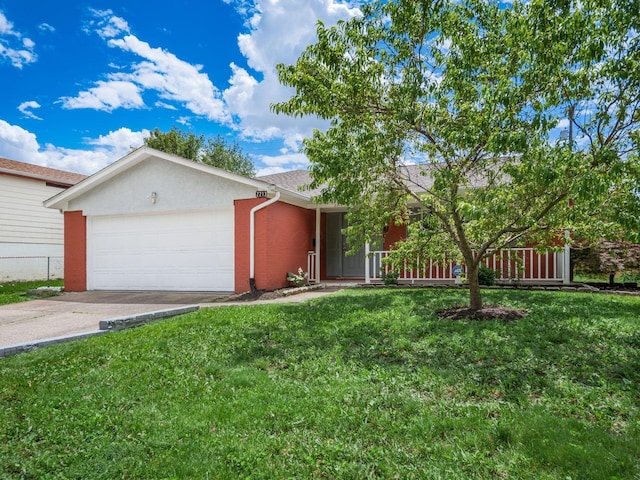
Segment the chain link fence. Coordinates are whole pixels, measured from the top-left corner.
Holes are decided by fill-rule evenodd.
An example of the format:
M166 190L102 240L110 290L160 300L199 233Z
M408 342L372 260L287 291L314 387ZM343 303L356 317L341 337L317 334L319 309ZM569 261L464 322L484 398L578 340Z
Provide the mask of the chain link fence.
M0 283L27 281L35 281L59 279L63 278L63 264L64 257L60 256L0 256Z

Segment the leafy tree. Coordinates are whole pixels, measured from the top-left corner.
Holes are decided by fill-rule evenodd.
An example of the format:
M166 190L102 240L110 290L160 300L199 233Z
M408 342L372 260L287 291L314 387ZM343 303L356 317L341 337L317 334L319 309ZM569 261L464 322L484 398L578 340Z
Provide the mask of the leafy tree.
M483 259L513 242L536 241L542 247L556 245L568 227L582 238L597 238L615 229L638 227L638 131L640 92L639 4L634 0L546 0L516 1L506 8L485 0L392 0L364 5L361 16L329 28L319 22L316 43L307 47L294 65L278 65L280 82L295 89L295 94L287 101L271 106L274 111L296 116L313 115L330 121L330 128L304 140L303 149L311 161L312 188L322 188L319 200L350 206L348 236L352 245L373 240L387 222L408 223L410 209L419 207L431 221L409 224L410 237L395 250L395 259L455 257L465 262L470 288L470 308L483 308L477 273ZM570 139L555 139L552 130L569 117ZM600 212L616 214L606 219Z
M145 145L175 155L242 175L251 177L255 175L253 164L249 158L243 153L236 141L230 144L219 134L214 138L206 138L202 135L198 136L192 133L188 133L174 127L168 132L162 132L157 128L150 132L150 136L145 139Z
M634 244L629 242L601 241L596 244L586 244L572 251L572 259L574 263L574 269L577 273L588 274L607 274L609 277L609 284L613 286L616 273L629 274L636 275L640 274L640 244Z
M207 139L203 149L199 162L216 167L242 175L249 177L255 176L255 171L252 161L242 151L240 146L234 141L231 145L221 136L219 135L212 139Z
M178 129L174 126L169 132L162 132L157 128L150 132L150 136L144 139L145 145L155 149L179 156L190 160L198 161L200 156L204 140L204 135L197 136L192 133L188 133Z

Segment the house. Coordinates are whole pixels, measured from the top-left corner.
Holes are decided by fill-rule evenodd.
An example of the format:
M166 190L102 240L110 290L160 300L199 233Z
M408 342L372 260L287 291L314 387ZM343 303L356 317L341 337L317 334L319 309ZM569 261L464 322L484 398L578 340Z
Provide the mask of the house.
M48 278L62 277L63 237L63 216L60 212L43 207L43 201L84 179L84 175L49 168L7 159L0 157L0 282L41 280Z
M384 257L392 244L406 235L405 227L391 226L384 236L383 250L372 252L367 245L357 255L346 255L347 246L342 230L345 225L345 208L335 205L319 205L312 201L313 192L301 191L297 188L310 182L309 172L296 171L256 178L249 178L188 160L146 147L141 147L97 173L46 201L45 206L65 212L65 289L69 291L98 290L162 290L243 292L253 288L271 290L287 286L286 273L301 268L308 272L312 282L327 279L355 279L367 282L379 281ZM550 257L526 252L524 275L543 277L547 281L561 281L561 259L554 254ZM408 282L425 281L454 282L453 266L425 265L423 269L405 269L400 278ZM506 273L515 262L499 258Z

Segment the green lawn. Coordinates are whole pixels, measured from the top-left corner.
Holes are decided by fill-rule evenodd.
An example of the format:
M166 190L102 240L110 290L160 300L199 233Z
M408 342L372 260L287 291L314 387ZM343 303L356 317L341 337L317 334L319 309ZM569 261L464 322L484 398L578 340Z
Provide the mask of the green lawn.
M609 284L609 274L575 274L573 281L577 283L598 283ZM614 283L619 284L626 282L640 282L640 275L635 273L627 274L623 274L617 273L614 278Z
M305 304L213 308L134 329L0 359L0 478L150 478L262 478L587 479L639 479L640 471L640 298L563 292L486 291L488 302L528 309L528 316L514 323L437 320L433 311L465 302L468 291L451 289L348 290Z
M21 302L29 300L27 293L28 290L45 286L60 287L64 284L63 280L53 280L49 281L19 282L0 284L0 305L4 305L8 304Z

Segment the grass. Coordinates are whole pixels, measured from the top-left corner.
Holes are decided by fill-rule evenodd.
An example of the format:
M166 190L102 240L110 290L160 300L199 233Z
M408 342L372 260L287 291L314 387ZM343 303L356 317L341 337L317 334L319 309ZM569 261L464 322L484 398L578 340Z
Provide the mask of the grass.
M609 283L609 274L580 274L578 273L574 275L574 282L578 283L582 283L586 282L591 283ZM627 282L640 282L640 274L636 273L629 273L625 274L617 273L614 278L614 284L621 284Z
M212 308L135 329L51 347L0 360L0 478L266 478L581 479L640 479L640 298L557 292L486 291L487 302L528 309L526 318L512 323L437 320L433 311L465 302L467 292L453 289L350 290L305 304Z
M31 289L35 289L39 287L48 286L55 286L59 287L64 285L63 280L52 280L48 281L19 282L0 284L0 305L4 305L8 304L21 302L29 300L26 292Z

